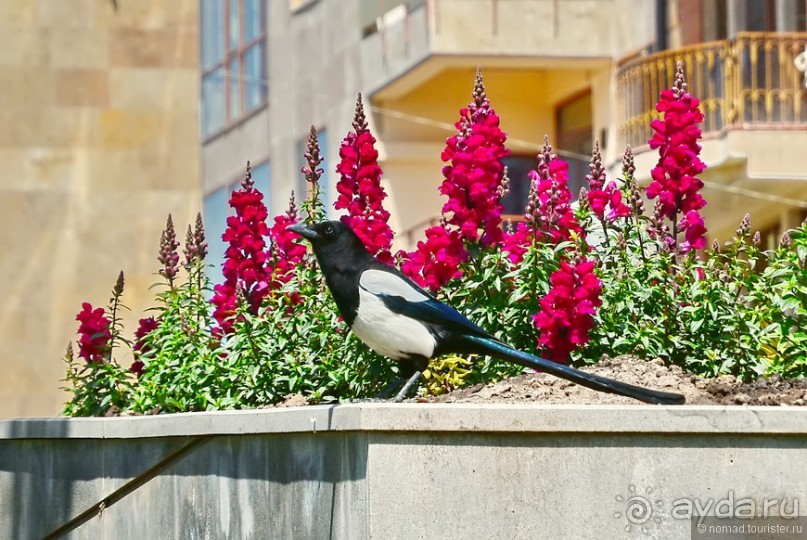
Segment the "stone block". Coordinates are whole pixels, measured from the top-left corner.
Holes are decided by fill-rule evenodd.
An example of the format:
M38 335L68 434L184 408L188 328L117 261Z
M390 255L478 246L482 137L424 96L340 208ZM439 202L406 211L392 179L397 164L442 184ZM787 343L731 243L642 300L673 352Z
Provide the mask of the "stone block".
M31 67L35 66L44 69L49 65L49 30L33 27L24 27L4 26L0 21L0 33L4 44L0 49L0 71L10 66L23 67Z
M105 28L84 28L79 31L65 27L49 29L50 38L48 39L50 64L53 68L85 69L104 68L108 65L109 53L108 49L109 33Z
M198 101L188 96L199 96L199 76L198 71L191 69L130 68L115 68L110 70L109 79L110 95L111 99L110 106L114 108L135 108L140 109L149 108L169 110L173 113L187 113L198 114Z
M110 64L115 67L188 67L193 68L198 65L198 32L194 29L167 30L159 29L125 28L118 28L110 32Z
M59 106L80 106L105 107L109 105L109 79L107 70L89 69L73 69L69 70L58 70L53 73L54 81L54 103Z
M55 27L86 28L96 26L96 14L98 9L111 8L111 0L38 0L38 21L41 26L51 28Z
M35 0L15 0L0 2L0 26L9 27L32 26L36 20L37 13Z
M105 148L133 148L143 146L156 138L161 131L161 116L158 112L149 110L115 109L108 109L101 112L99 130L99 141L101 146Z

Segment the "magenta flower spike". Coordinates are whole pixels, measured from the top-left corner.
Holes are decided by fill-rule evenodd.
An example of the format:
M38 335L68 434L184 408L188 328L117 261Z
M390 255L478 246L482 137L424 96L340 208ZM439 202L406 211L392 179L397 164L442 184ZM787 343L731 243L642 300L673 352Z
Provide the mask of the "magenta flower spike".
M221 238L228 244L222 269L224 277L224 282L215 286L212 301L215 307L213 316L219 325L220 330L226 334L231 332L233 323L232 317L237 307L236 288L240 287L243 291L245 301L251 312L256 313L262 302L269 292L269 280L265 239L269 232L266 223L268 212L263 200L263 194L255 188L251 176L251 169L248 162L245 177L241 184L241 189L234 191L229 202L230 206L235 209L235 215L227 218L227 228Z
M568 363L570 353L588 341L588 333L594 326L594 316L598 307L602 304L600 297L602 286L600 281L594 273L596 262L580 258L572 264L562 259L558 269L550 277L551 289L540 301L542 311L533 316L534 324L540 333L539 344L544 350L547 358L560 363Z
M104 362L109 359L111 352L111 321L105 314L104 309L99 307L94 309L90 303L84 302L81 310L77 315L75 319L81 323L78 330L79 338L79 356L85 359L88 364Z
M485 91L481 71L477 70L471 104L460 110L460 118L455 125L459 133L448 138L441 158L446 164L443 168L444 179L439 191L449 198L443 207L441 223L426 230L426 240L419 242L415 251L401 254L403 272L418 283L435 291L450 280L462 276L460 265L469 258L466 243L479 243L485 247L500 244L504 236L501 227L501 198L504 191L504 168L501 159L510 153L505 147L506 135L499 127L500 119L491 106Z
M706 229L697 212L707 204L700 193L704 183L696 177L707 167L699 158L701 148L697 141L701 138L701 131L698 126L704 119L699 107L699 100L687 92L687 85L684 78L683 65L680 61L677 65L675 80L671 89L662 90L656 109L663 114L663 119L650 122L655 133L648 143L650 148L659 150L659 161L651 171L652 180L645 191L650 199L659 198L661 215L674 223L674 237L678 227L685 232L686 240L680 247L682 252L705 247L705 237ZM679 214L684 216L679 223Z
M376 141L368 127L360 93L357 99L352 131L343 139L340 149L341 160L335 171L341 175L336 187L339 195L334 204L336 209L346 209L349 213L340 219L352 228L362 241L367 249L383 262L390 264L393 260L391 246L394 234L388 223L390 214L383 206L383 201L387 196L381 184L382 171L378 163L378 152L374 146Z

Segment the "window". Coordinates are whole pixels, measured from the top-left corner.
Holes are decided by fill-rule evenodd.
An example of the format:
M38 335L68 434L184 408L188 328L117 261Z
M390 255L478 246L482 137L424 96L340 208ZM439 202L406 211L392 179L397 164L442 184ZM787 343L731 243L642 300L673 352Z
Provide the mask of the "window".
M509 192L507 196L502 199L502 203L505 215L522 216L525 212L531 185L531 181L528 175L530 171L537 170L537 161L535 155L511 155L501 159L503 164L507 167L509 182Z
M213 266L208 268L209 276L214 283L220 283L222 274L221 270L227 245L221 238L226 228L226 219L229 214L229 208L228 204L229 192L228 188L224 187L209 194L204 198L203 205L204 222L208 247L208 253L206 263Z
M574 98L560 105L556 110L557 142L556 153L569 164L568 175L568 186L574 201L578 196L581 188L584 184L585 175L589 173L588 166L593 146L592 107L592 99L591 92L589 91L584 94Z
M266 20L263 0L200 0L201 25L202 113L202 137L207 138L239 120L268 101L267 92L268 88L266 66Z
M213 266L208 268L209 276L215 284L222 281L222 272L221 268L224 261L224 254L228 244L221 239L227 227L226 221L228 216L233 215L233 210L229 205L230 194L239 187L243 178L239 177L227 185L212 192L204 197L203 206L204 223L208 248L207 264ZM263 202L270 210L271 171L270 162L264 162L252 168L252 177L255 187L264 194Z
M323 171L319 180L320 192L320 200L325 208L327 214L331 213L328 196L329 186L329 173L327 146L327 137L326 130L323 129L317 132L317 140L320 151L320 155L323 160L320 165ZM305 157L308 136L298 140L296 147L296 153L298 157L299 170L307 165ZM298 177L297 186L295 190L295 195L298 201L301 201L307 197L309 187L301 171Z

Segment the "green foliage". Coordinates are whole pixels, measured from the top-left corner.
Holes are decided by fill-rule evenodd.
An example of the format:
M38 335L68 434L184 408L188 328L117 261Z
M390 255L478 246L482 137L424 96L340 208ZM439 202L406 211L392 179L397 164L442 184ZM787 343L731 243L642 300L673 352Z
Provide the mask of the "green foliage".
M344 326L313 257L309 256L284 287L274 293L256 315L239 307L233 334L223 338L214 334L209 300L210 285L201 262L187 269L186 280L172 288L163 282L155 310L158 327L145 336L141 360L146 364L139 379L112 359L80 365L68 351L68 390L73 394L63 413L69 416L97 416L119 412L147 413L259 407L277 403L296 393L313 403L374 396L396 376L396 366L369 350ZM602 302L589 343L574 354L574 362L594 363L603 355L633 354L648 358L660 357L703 376L732 374L746 380L776 374L789 378L807 375L807 224L789 232L788 242L769 252L761 253L745 229L719 250L709 250L704 260L691 253L676 258L646 234L642 218L634 218L607 225L608 239L589 249L601 260L597 271L603 284ZM522 350L540 353L532 315L540 311L539 300L549 291L549 279L563 252L574 247L571 242L554 245L538 242L531 245L517 266L499 249L478 250L466 266L462 278L448 283L439 296L496 336ZM434 360L425 375L421 391L436 395L467 385L494 381L520 373L521 367L488 358L472 360L451 356ZM112 344L131 345L120 333L120 292L110 302ZM587 216L589 229L601 226ZM314 218L322 210L315 205L311 207Z
M72 394L71 398L65 405L63 414L67 416L104 416L110 413L123 410L127 407L132 388L131 379L128 372L115 362L93 363L79 364L72 356L70 349L66 357L67 374L64 380L69 386L64 388Z
M557 268L560 255L571 243L552 244L536 242L529 246L520 264L515 264L499 249L485 249L472 254L461 279L451 280L440 293L440 297L493 335L519 349L537 353L537 338L532 315L540 310L539 300L549 289L549 276ZM476 361L472 371L462 380L467 384L492 382L521 373L522 367L487 357Z
M238 402L234 395L236 381L231 377L230 366L232 359L226 358L219 342L212 333L209 312L211 307L204 294L211 288L201 263L189 269L187 279L174 288L164 284L155 285L166 289L158 294L158 307L154 308L158 326L144 337L144 352L140 358L145 365L140 378L134 389L129 408L135 412L172 412L202 410L218 408L233 408Z
M789 232L792 245L761 254L747 227L741 227L733 239L720 248L709 250L704 260L690 253L676 257L647 235L640 219L624 219L608 227L609 243L597 246L596 252L601 262L599 272L603 285L602 305L596 317L597 325L591 333L591 341L576 354L584 361L594 362L602 355L634 354L647 358L660 357L704 377L731 374L745 381L776 373L786 377L804 376L807 372L805 330L807 326L807 273L805 269L807 226Z

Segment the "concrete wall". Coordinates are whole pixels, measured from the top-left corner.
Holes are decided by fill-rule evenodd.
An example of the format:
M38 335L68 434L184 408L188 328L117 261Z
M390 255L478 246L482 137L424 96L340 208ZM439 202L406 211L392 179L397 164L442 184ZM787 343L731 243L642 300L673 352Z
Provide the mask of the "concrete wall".
M0 3L0 253L0 340L4 345L0 354L0 417L50 415L57 413L66 395L58 389L66 371L62 360L66 346L78 328L75 316L84 300L104 306L120 270L127 275L125 302L132 310L122 314L131 332L144 309L154 304L150 285L155 282L160 233L170 211L181 233L199 209L198 72L198 0L5 0Z
M55 531L70 538L436 538L687 538L691 523L672 510L684 501L703 506L724 500L785 501L784 512L807 507L807 410L802 408L716 407L361 404L302 408L103 419L63 419L0 421L0 538L37 538ZM647 516L628 515L634 505L647 503Z

